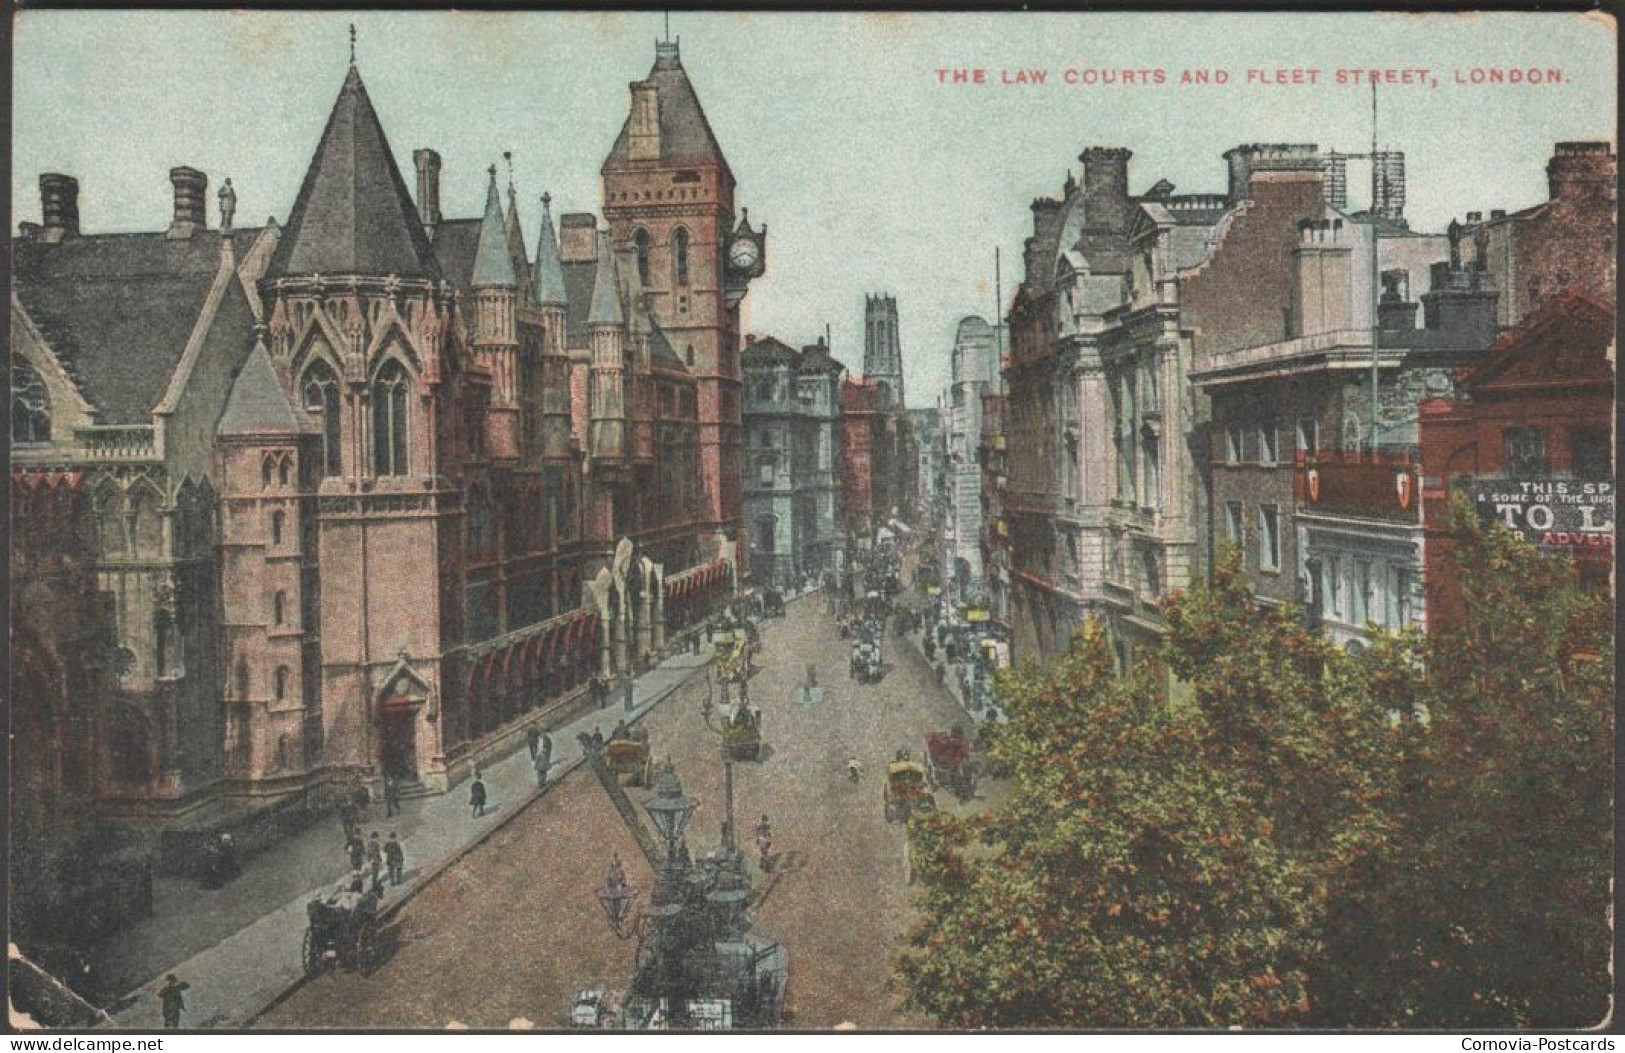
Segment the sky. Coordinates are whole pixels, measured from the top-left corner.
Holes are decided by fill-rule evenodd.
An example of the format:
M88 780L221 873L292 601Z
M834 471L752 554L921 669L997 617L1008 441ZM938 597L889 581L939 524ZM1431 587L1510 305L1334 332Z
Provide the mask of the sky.
M835 356L859 369L865 293L897 296L909 404L929 405L948 382L951 342L960 317L996 313L994 254L1000 249L1005 304L1016 287L1033 198L1056 194L1086 145L1130 147L1132 193L1166 177L1181 193L1224 192L1224 150L1243 142L1311 142L1348 152L1368 149L1373 130L1369 87L1334 82L1337 69L1426 69L1420 84L1379 89L1378 142L1408 154L1408 215L1415 230L1439 230L1464 212L1522 208L1545 199L1545 165L1555 142L1614 137L1616 27L1603 17L1570 14L1145 14L675 13L670 31L738 182L738 200L769 233L767 271L745 299L743 330L803 345L830 327ZM527 235L534 242L543 190L553 193L555 212L597 210L600 166L627 115L629 83L646 75L664 25L661 13L23 11L14 17L13 220L38 221L38 174L55 170L78 177L84 232L163 229L172 212L167 170L184 163L209 173L211 224L218 185L232 177L240 224L286 218L348 65L348 24L357 25L359 67L409 187L412 149L429 145L442 153L442 212L450 218L480 215L487 167L511 150ZM1473 69L1559 69L1559 84L1471 84ZM1314 83L1249 83L1248 69L1266 71L1319 70ZM943 84L940 69L985 69L986 84ZM1182 70L1226 71L1228 84L1181 85ZM1046 70L1044 84L1003 84L1019 70ZM1120 71L1159 70L1164 83L1126 82ZM1363 203L1351 169L1351 205Z

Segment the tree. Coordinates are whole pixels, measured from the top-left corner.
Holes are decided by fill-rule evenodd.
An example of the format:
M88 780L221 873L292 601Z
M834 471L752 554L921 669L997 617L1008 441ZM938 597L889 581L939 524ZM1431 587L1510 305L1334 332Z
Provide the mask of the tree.
M1388 721L1369 670L1391 666L1354 661L1299 625L1288 611L1255 609L1233 553L1217 567L1212 585L1169 599L1166 664L1191 687L1191 702L1167 703L1154 664L1142 661L1126 677L1114 678L1105 629L1089 622L1053 670L1022 669L997 685L1010 717L992 749L1016 773L1010 799L982 818L922 817L911 824L922 915L895 963L910 1005L957 1027L1208 1027L1294 1023L1310 1013L1309 986L1329 901L1358 860L1387 834L1380 805L1389 770Z
M1598 1024L1608 1012L1609 889L1612 870L1612 636L1610 604L1578 587L1570 561L1542 555L1520 537L1457 507L1455 529L1466 616L1461 625L1435 637L1426 649L1425 722L1417 721L1406 736L1404 791L1396 797L1395 834L1341 907L1322 983L1327 1023L1447 1028L1580 1027Z

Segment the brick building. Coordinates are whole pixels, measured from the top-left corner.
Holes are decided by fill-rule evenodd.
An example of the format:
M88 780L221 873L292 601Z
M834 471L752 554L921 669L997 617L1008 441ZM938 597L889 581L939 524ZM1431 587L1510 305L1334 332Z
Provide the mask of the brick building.
M1563 294L1548 299L1517 326L1505 333L1459 381L1454 397L1427 400L1421 404L1421 504L1426 533L1426 600L1430 630L1458 624L1462 615L1459 577L1450 530L1450 499L1459 492L1485 516L1518 531L1544 551L1574 558L1583 582L1601 590L1611 588L1614 566L1614 468L1612 456L1615 370L1611 355L1615 329L1614 306L1578 283Z
M840 389L842 490L841 505L849 559L872 547L877 529L889 518L894 492L894 439L879 383L871 378L853 379L849 377L842 380Z
M632 113L604 167L606 230L590 212L554 218L545 195L535 256L528 254L511 181L504 210L493 167L482 214L464 220L441 216L437 153L416 150L414 203L355 65L348 70L285 225L237 227L230 179L219 191L219 226L209 226L204 173L174 168L174 222L156 233L100 235L79 231L76 180L55 173L41 177L43 222L25 224L14 248L12 455L18 469L71 475L84 501L76 576L52 578L55 609L89 602L93 616L38 621L17 667L49 686L20 696L47 708L52 698L82 697L85 757L26 770L30 794L93 801L90 812L172 832L239 824L339 783L377 784L385 775L441 791L574 694L587 675L628 672L733 585L738 471L723 471L738 423L735 315L749 278L761 272L764 235L733 219L734 186L673 46L660 44L650 77L632 86ZM18 714L38 727L66 727L61 711Z

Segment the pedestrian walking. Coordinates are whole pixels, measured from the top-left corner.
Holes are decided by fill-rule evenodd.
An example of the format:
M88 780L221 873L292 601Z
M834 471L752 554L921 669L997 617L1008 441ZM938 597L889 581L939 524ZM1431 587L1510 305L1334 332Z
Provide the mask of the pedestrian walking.
M389 879L393 885L398 886L402 884L404 873L404 850L396 832L392 831L389 836L389 840L383 845L383 852L387 867Z
M164 1027L168 1029L179 1029L181 1015L186 1008L184 992L189 989L189 983L179 980L175 974L169 974L157 992L161 1004Z
M400 811L400 789L398 781L387 776L384 783L384 799L386 807L386 818L398 815Z
M384 864L383 852L379 832L373 831L366 847L367 860L370 866L374 885L378 884Z
M482 778L482 774L477 768L470 789L470 795L469 800L473 817L478 818L484 815L487 799L486 788Z
M359 871L363 868L366 858L366 847L364 842L358 834L352 834L347 846L348 859L352 870Z
M538 753L540 741L540 733L534 725L527 730L527 745L530 757L534 763Z
M358 785L353 792L352 799L357 822L367 817L367 811L371 802L370 795L366 787L362 785Z

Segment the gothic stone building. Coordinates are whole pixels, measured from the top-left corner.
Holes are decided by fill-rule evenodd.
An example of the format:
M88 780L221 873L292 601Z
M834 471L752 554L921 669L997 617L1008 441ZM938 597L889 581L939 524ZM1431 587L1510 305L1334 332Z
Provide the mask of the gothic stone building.
M336 782L375 784L386 775L441 791L575 693L586 677L630 671L734 585L737 473L719 470L738 423L733 318L749 277L761 272L762 236L732 219L733 183L672 45L661 45L651 77L632 86L632 113L605 167L607 231L589 214L564 215L556 232L545 196L535 257L527 255L512 186L504 214L493 168L483 216L459 221L440 216L437 153L417 150L414 204L356 67L349 68L286 224L238 227L230 181L220 190L220 226L207 224L205 175L174 168L174 222L154 234L95 235L79 231L76 180L42 176L43 219L15 239L11 338L14 489L30 494L75 493L80 512L18 503L12 562L46 544L70 545L53 575L23 574L30 588L55 590L21 618L15 667L33 678L17 712L42 745L36 763L13 770L16 797L86 802L85 813L170 831L228 825Z

